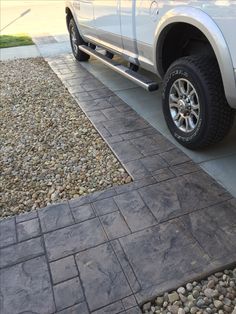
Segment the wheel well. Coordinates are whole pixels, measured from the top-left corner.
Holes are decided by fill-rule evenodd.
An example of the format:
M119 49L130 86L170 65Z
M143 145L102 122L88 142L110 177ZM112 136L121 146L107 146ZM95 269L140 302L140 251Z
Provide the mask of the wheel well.
M66 20L67 28L69 28L69 24L70 20L74 17L73 16L71 11L67 6L65 10L66 14Z
M185 23L173 23L165 28L162 32L159 41L157 51L157 63L159 72L163 77L170 65L176 60L182 57L191 55L196 54L202 54L211 55L216 58L214 51L210 43L204 34L197 28L192 25Z

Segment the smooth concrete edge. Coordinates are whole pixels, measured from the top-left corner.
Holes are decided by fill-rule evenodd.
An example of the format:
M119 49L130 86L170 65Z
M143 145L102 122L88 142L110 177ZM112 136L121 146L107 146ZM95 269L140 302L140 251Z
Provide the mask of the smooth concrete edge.
M22 46L5 48L1 48L0 51L0 60L3 61L18 59L25 58L31 58L40 57L41 55L36 45L28 45L26 46Z

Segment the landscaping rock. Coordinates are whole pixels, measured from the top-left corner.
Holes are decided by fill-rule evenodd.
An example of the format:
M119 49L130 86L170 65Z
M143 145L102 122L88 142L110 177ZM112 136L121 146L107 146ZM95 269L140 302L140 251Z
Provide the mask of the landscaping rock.
M189 282L186 286L187 291L192 291L193 287L194 286L190 283Z
M157 305L162 306L163 302L164 302L164 298L162 297L157 297L155 301L155 302Z
M205 289L204 292L205 296L209 298L213 298L215 294L214 290L209 288Z
M186 291L184 287L180 287L180 289L179 287L177 291L179 294L183 294L184 295Z
M151 308L151 302L149 302L143 305L143 311L146 312L144 311L149 311Z
M174 302L179 300L179 296L177 292L172 292L174 293L170 293L168 296L169 301L170 303L174 303Z
M215 307L218 309L222 307L223 305L223 303L219 300L214 300L214 302L213 302Z
M23 59L1 62L0 70L1 126L0 130L1 146L0 162L1 182L1 189L0 217L5 217L47 206L53 203L59 202L107 188L113 185L123 184L132 180L88 119L62 83L42 58L34 59Z
M172 314L215 314L213 313L221 314L225 314L229 313L236 314L236 285L231 284L236 282L236 268L232 269L228 269L223 272L219 272L205 279L198 282L188 283L184 286L179 287L177 290L169 293L165 293L163 296L159 296L155 299L156 309L154 313L163 314L171 313ZM144 313L150 314L154 312L150 312L151 304L149 305L149 310Z
M195 299L199 297L199 293L200 294L198 290L193 290L193 293L192 294Z

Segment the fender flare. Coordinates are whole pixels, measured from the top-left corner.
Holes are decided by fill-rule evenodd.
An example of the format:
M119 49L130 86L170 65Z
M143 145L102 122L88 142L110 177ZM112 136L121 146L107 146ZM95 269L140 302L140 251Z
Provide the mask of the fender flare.
M184 23L189 24L195 27L201 31L206 37L211 45L216 56L219 66L225 91L226 97L230 106L236 108L236 79L234 73L234 69L233 64L229 50L227 44L221 31L217 25L212 19L211 17L201 10L196 8L183 6L179 6L179 7L172 9L164 14L159 23L155 32L154 45L154 53L153 58L154 62L154 66L160 77L161 75L161 68L158 62L157 51L163 34L170 25L174 23Z

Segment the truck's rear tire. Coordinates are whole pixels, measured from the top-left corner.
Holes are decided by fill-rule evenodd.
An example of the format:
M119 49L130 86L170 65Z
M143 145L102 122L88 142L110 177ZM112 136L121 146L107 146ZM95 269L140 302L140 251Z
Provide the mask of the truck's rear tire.
M90 57L89 55L79 49L79 45L88 45L84 41L80 35L76 24L73 18L71 18L69 22L69 29L70 41L73 54L75 58L79 61L87 61Z
M234 110L229 107L225 95L220 72L216 60L210 57L199 55L180 58L170 66L164 78L163 91L163 110L166 122L170 131L176 140L184 146L191 149L199 149L222 140L230 130L234 120Z

